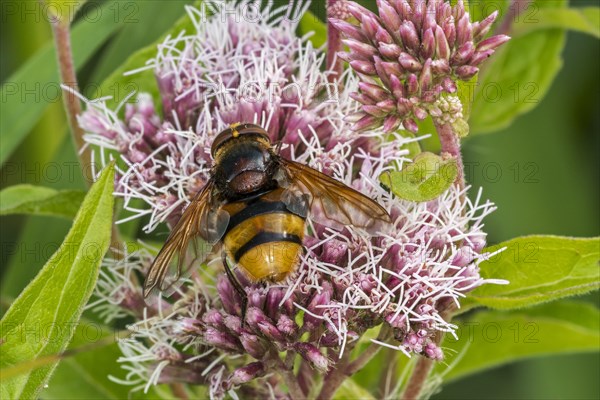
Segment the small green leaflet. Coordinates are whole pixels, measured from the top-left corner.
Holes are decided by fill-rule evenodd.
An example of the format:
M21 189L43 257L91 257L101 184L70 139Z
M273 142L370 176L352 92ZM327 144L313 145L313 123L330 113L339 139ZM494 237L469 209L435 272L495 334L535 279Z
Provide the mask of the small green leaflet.
M386 172L380 176L381 183L392 191L392 193L402 199L417 202L423 202L433 200L443 193L451 186L458 176L458 168L455 158L443 158L435 154L427 152L419 153L414 159L414 162L407 165L400 171Z

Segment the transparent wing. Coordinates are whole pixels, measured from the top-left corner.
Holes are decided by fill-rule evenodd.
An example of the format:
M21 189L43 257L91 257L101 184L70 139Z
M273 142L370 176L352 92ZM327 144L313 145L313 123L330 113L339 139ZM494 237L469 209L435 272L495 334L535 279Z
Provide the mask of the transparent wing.
M297 200L304 194L309 194L310 218L318 223L338 229L348 225L362 228L372 233L381 228L381 224L390 223L390 217L386 210L376 202L355 190L340 182L310 167L290 160L280 159L282 173L278 179L281 186L286 188L283 200L293 212L303 204Z
M221 209L221 202L216 201L214 183L211 179L195 196L171 232L165 243L152 264L144 284L144 297L147 297L155 289L165 292L168 296L175 288L174 284L194 266L197 266L205 260L215 245L221 238L226 229L229 219L229 214Z

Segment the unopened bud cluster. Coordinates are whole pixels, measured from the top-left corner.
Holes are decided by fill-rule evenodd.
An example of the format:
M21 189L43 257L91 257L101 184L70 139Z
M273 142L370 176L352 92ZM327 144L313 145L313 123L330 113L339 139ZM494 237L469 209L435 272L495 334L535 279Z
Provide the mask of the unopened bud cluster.
M498 13L493 13L480 22L471 22L462 0L451 6L450 2L439 0L377 0L378 14L372 12L354 2L347 2L347 11L358 21L358 25L341 19L330 19L332 23L346 38L344 42L350 51L339 54L360 77L359 89L352 97L363 105L361 111L350 117L356 130L361 131L383 126L386 132L395 131L401 124L407 130L416 132L418 128L416 121L425 119L429 114L430 106L444 93L456 93L458 80L469 80L478 73L480 64L493 54L496 48L508 40L508 36L498 35L485 39Z

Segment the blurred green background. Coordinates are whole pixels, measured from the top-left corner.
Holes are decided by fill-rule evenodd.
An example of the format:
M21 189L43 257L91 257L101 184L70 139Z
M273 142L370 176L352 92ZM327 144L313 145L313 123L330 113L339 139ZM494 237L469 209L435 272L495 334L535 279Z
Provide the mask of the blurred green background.
M499 209L485 222L490 244L526 234L551 234L587 237L600 235L599 197L600 97L600 51L598 39L570 32L564 54L564 66L550 91L534 110L518 118L513 125L499 132L471 136L463 143L469 183L484 189L484 196L494 201ZM600 357L596 354L548 357L530 360L499 368L445 386L443 392L433 397L440 399L466 398L579 399L600 399ZM41 119L12 154L0 172L1 188L18 183L28 183L58 188L84 188L80 174L70 163L76 161L68 133L62 103L56 98L32 95L26 101L50 101ZM127 1L114 8L114 19L121 25L79 71L80 82L85 91L100 82L135 50L156 40L180 15L184 1L145 1ZM0 231L2 236L1 283L3 308L13 299L35 274L60 243L70 225L69 221L45 217L2 217ZM11 77L26 62L51 41L51 32L43 15L35 11L36 1L3 2L0 29L1 35L0 78L3 84L11 83ZM124 4L134 4L134 20L123 24L124 16L132 10L123 8ZM1 102L22 101L22 97L9 96L4 91ZM313 10L321 16L322 1L313 1ZM56 64L40 64L35 67L56 71ZM576 1L574 5L598 5L595 1ZM598 294L584 298L598 305ZM7 3L17 5L18 13L7 7ZM87 95L95 97L93 90L87 90ZM22 11L35 10L28 14Z

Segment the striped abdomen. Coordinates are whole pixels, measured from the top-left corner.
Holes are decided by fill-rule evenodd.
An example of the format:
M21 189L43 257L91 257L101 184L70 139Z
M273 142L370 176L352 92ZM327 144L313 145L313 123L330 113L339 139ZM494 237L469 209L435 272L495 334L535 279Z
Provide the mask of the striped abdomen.
M242 201L227 204L223 207L230 215L230 220L223 239L224 248L229 259L236 263L246 274L249 278L255 281L268 281L277 282L282 280L294 270L300 261L305 225L305 218L291 212L281 200L282 189L278 188L261 196L246 202Z

